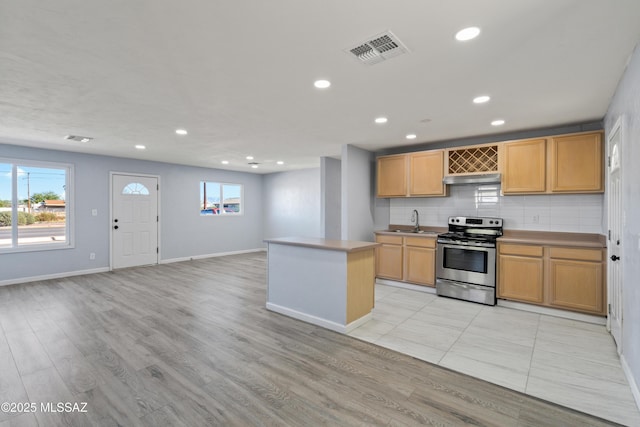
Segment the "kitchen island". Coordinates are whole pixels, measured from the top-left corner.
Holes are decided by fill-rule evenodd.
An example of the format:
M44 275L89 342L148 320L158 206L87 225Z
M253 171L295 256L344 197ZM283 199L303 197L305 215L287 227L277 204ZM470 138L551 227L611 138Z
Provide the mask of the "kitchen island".
M346 334L370 319L374 301L375 267L375 249L379 244L370 242L334 240L315 238L289 237L264 240L268 246L268 283L266 309Z

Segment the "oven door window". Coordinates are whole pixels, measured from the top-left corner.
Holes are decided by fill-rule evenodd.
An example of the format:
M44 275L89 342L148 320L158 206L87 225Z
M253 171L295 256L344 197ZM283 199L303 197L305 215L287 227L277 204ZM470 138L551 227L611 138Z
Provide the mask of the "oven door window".
M487 274L488 254L486 251L470 250L461 248L456 248L444 247L443 267L447 269L460 270Z

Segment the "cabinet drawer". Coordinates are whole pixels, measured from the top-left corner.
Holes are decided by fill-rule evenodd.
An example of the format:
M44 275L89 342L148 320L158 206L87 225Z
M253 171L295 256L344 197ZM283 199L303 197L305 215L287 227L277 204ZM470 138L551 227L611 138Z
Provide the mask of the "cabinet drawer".
M598 249L588 249L570 248L550 247L550 258L561 259L567 259L587 261L595 261L599 262L602 261L602 250Z
M431 248L436 248L436 239L432 238L418 237L405 237L405 245L408 246L418 247Z
M541 246L524 245L512 244L499 244L499 253L501 254L516 255L538 257L543 257L543 247Z
M402 240L402 236L377 235L376 236L376 242L378 243L389 244L402 245L403 241Z

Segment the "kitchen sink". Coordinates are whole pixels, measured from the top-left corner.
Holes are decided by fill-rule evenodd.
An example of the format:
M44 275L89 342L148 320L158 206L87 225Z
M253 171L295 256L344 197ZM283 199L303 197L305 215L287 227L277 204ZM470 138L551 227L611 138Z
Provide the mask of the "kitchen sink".
M433 235L438 234L438 232L432 231L419 230L419 231L410 230L394 229L390 229L392 230L388 230L388 231L400 233L422 234L428 234Z

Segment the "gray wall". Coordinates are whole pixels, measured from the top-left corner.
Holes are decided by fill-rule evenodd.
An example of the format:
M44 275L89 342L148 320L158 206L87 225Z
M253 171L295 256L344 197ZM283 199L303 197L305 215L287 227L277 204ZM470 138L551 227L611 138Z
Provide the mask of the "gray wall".
M323 228L323 237L329 239L341 239L341 161L337 159L326 157L321 157L321 221Z
M320 168L314 168L295 171L269 174L264 176L262 188L263 196L263 205L259 209L263 219L263 238L269 238L293 236L314 237L322 237L321 225Z
M342 149L341 196L342 203L341 238L344 240L373 241L374 221L374 202L375 198L374 185L375 160L373 153L350 145L344 145Z
M109 198L109 171L159 175L161 187L160 218L161 223L160 242L161 260L166 260L262 248L262 176L253 174L183 166L163 163L31 148L0 144L0 157L68 163L75 165L74 197L75 233L75 248L70 249L0 254L0 282L45 275L53 275L109 267ZM200 180L206 180L239 183L244 185L245 215L235 217L199 216L199 184ZM91 209L98 209L98 217L91 216ZM96 254L96 260L88 259L91 252Z
M622 159L622 193L623 215L627 222L623 224L622 242L623 246L622 262L623 304L623 319L622 355L626 361L635 380L636 386L640 386L640 222L636 219L640 218L640 169L637 164L640 159L640 48L637 47L612 100L605 118L605 131L607 136L618 118L622 116L622 145L621 149Z

